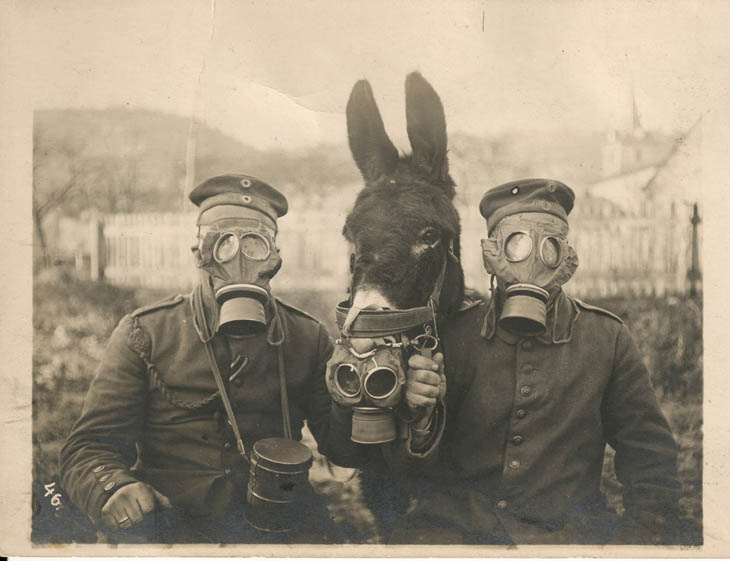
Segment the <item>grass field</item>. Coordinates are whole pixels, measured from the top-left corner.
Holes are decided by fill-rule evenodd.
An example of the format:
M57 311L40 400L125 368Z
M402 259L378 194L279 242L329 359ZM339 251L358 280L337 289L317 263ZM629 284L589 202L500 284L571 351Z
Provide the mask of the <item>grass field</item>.
M97 540L97 535L63 495L58 495L58 452L74 421L78 417L85 394L109 335L120 318L140 305L165 296L165 292L119 288L80 279L65 271L50 269L38 274L34 279L33 342L33 540L38 543ZM702 330L701 303L676 298L633 300L617 299L589 301L619 314L628 324L651 371L653 382L680 447L679 468L682 487L681 510L683 529L682 543L699 544L702 540ZM375 543L380 540L372 516L364 506L352 470L328 467L320 456L311 473L314 486L328 496L331 513L341 523L350 542ZM334 334L332 306L340 295L315 293L282 295L289 301L323 320ZM613 475L611 450L606 456L603 486L611 504L621 511L620 486Z

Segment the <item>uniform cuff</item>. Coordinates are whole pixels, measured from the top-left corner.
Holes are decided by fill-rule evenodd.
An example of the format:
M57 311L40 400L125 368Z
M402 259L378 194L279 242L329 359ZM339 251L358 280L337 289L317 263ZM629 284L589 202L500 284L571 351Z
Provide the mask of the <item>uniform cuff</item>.
M86 513L89 518L95 525L99 525L102 508L113 494L120 488L124 486L139 481L127 470L101 464L91 469L96 481L92 487L87 503Z
M444 401L438 400L431 415L431 419L426 429L416 429L409 427L408 434L406 440L406 451L409 456L419 458L425 458L431 456L436 452L445 428L446 409Z

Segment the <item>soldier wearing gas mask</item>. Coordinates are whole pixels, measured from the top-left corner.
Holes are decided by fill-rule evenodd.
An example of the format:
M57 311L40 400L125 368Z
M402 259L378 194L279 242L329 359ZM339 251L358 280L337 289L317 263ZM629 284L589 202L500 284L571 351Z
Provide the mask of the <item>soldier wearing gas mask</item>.
M427 468L415 507L398 523L391 541L402 543L569 544L624 543L650 544L675 543L681 539L678 522L677 450L673 435L660 409L642 358L621 318L569 296L562 288L578 267L578 259L568 240L568 216L575 202L572 190L557 180L529 179L514 181L486 191L479 208L487 223L488 237L481 242L484 267L497 283L488 302L463 312L441 332L447 382L445 431L435 445L439 462ZM600 487L606 443L615 450L616 475L623 486L623 517L607 505Z
M113 540L157 542L317 542L336 539L324 502L313 492L306 476L312 461L311 451L299 441L305 419L322 452L335 461L351 447L349 422L331 402L325 383L325 367L334 347L321 323L272 295L269 282L283 264L276 244L277 220L288 212L285 196L263 182L247 175L225 175L207 180L191 191L190 200L199 207L197 242L192 250L201 278L191 294L176 296L137 310L123 318L113 334L87 396L82 413L61 452L62 484L75 504Z

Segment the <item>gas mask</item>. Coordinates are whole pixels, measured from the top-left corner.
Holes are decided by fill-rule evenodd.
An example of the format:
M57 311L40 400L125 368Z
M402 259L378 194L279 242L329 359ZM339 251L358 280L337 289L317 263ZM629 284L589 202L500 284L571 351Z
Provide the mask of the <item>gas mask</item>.
M578 259L574 249L567 243L568 223L551 214L536 212L527 212L505 216L492 231L490 237L481 241L484 269L495 276L506 288L504 292L505 298L499 322L504 328L521 335L538 335L546 329L546 311L548 302L553 293L571 278L578 266Z
M326 383L332 397L338 404L353 408L352 431L351 440L363 444L379 444L393 441L397 436L397 430L394 409L401 404L404 392L408 358L415 353L430 356L436 349L439 342L430 323L434 319L432 310L430 306L408 310L357 310L355 321L351 319L350 309L343 304L337 307L337 320L344 336L336 341L333 355L328 364ZM355 344L358 340L371 342L367 350L358 353ZM414 330L423 332L411 337Z
M198 246L194 249L196 264L205 274L212 289L219 309L216 329L230 335L261 334L266 328L266 307L270 298L270 279L278 272L282 262L275 243L276 229L274 222L264 215L252 209L236 207L234 215L199 224ZM226 208L213 207L219 213Z

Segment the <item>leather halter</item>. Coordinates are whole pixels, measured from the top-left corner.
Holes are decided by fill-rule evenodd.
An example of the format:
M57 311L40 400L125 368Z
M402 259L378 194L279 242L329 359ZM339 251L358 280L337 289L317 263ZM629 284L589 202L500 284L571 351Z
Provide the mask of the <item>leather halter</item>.
M458 263L458 259L453 252L453 240L443 261L442 267L427 304L423 306L406 309L382 310L364 309L352 306L349 301L342 302L336 306L336 319L338 327L344 337L353 337L374 338L404 332L416 327L433 322L433 328L438 338L436 322L438 305L445 280L447 264L450 258Z

